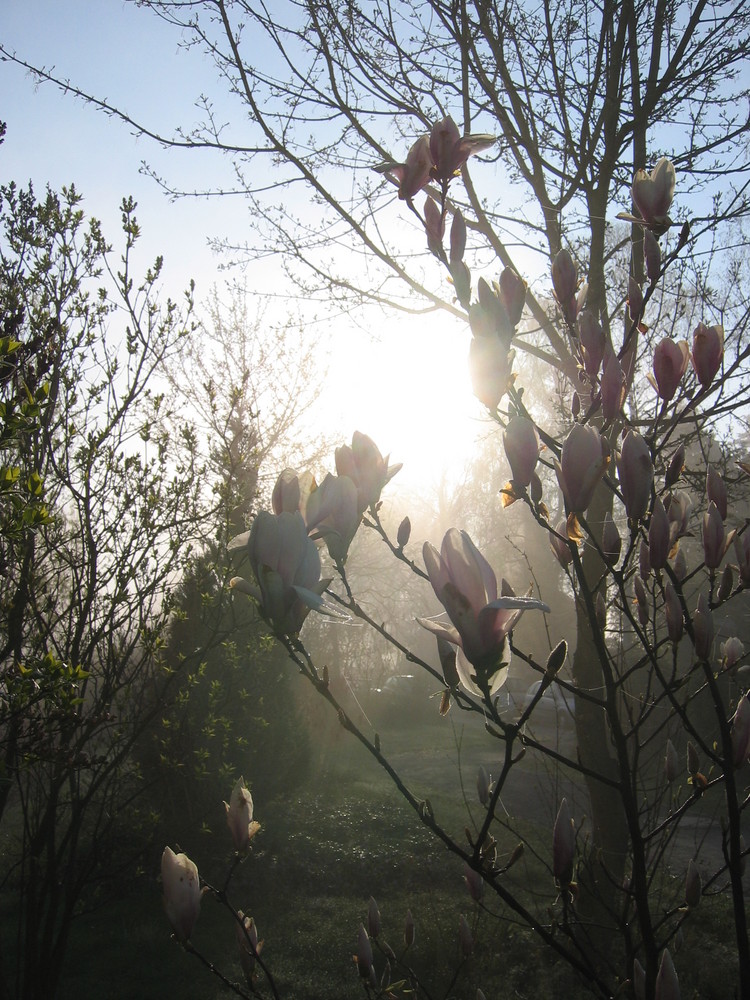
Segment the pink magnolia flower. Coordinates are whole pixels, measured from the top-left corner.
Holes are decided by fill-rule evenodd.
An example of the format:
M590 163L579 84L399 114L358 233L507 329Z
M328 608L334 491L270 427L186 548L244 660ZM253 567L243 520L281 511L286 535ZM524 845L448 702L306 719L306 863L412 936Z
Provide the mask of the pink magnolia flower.
M511 267L505 267L501 273L497 285L497 291L506 311L510 323L513 328L517 326L521 318L526 298L527 284Z
M738 637L734 636L729 638L721 645L720 649L723 663L726 668L731 670L739 661L743 657L745 652L744 645Z
M233 539L229 546L231 551L246 548L256 584L235 576L230 582L230 587L248 594L256 600L262 614L277 634L296 636L311 608L322 609L323 603L320 597L330 581L320 579L321 566L317 548L310 538L302 514L285 511L277 515L262 510L255 518L251 530Z
M445 216L435 202L431 197L427 197L425 202L424 211L424 221L428 242L428 247L431 252L440 258L441 255L445 230Z
M718 568L729 546L733 539L736 532L732 531L726 534L720 511L714 502L710 501L703 519L703 536L704 560L707 568L713 570Z
M368 899L368 932L370 937L376 940L379 935L381 930L381 916L376 902L372 896Z
M647 443L641 435L631 430L626 435L617 465L623 499L628 517L637 521L645 515L650 501L654 474L653 464Z
M384 459L374 442L365 434L355 431L353 435L351 446L343 446L336 449L335 456L336 469L339 476L348 476L354 483L357 489L358 505L361 512L378 503L383 488L401 468L401 464L388 466L388 456Z
M470 156L489 148L496 142L496 137L488 134L461 136L453 119L449 116L433 126L429 138L429 148L432 161L431 176L437 180L446 183L459 172Z
M182 942L189 940L199 915L201 892L197 867L184 853L175 854L170 848L166 847L161 858L161 872L163 892L163 900L166 913L177 939Z
M555 461L557 478L564 495L567 508L570 512L582 513L587 509L592 500L595 489L606 469L607 463L601 438L596 428L575 423L563 445L560 462Z
M513 482L520 487L527 487L530 483L538 461L540 447L537 435L533 422L525 417L517 415L510 420L503 434L503 441L505 452L511 467Z
M481 901L484 891L484 881L480 873L467 864L464 867L464 880L471 897L477 903Z
M750 586L750 531L746 531L741 535L736 535L734 539L735 552L738 562L738 567L741 580L744 586Z
M253 802L251 794L245 785L242 777L234 784L229 803L224 803L226 812L227 822L232 838L235 850L239 853L243 853L247 851L253 838L260 828L260 824L253 820Z
M550 610L543 602L527 597L516 597L507 585L503 584L503 596L498 597L497 577L466 532L452 528L445 534L440 552L428 542L424 545L423 556L433 590L450 618L451 625L420 619L419 624L457 646L475 672L467 671L459 654L457 665L461 682L472 692L481 696L499 690L507 675L509 653L506 647L506 637L526 609Z
M649 228L644 231L644 257L646 268L647 277L652 284L658 280L661 269L661 254L658 241Z
M673 644L678 644L682 636L684 628L682 607L679 597L671 581L667 581L665 588L665 612L668 635Z
M621 552L622 541L616 525L609 512L605 512L601 545L605 559L609 565L614 566L617 562Z
M373 953L371 943L367 932L364 925L360 924L358 935L357 964L360 977L364 979L370 979L373 968Z
M309 497L306 510L308 531L313 539L322 538L325 542L330 556L336 562L344 563L351 543L361 522L361 512L359 508L357 488L351 478L345 475L335 476L328 473L318 488L312 491Z
M550 532L549 537L550 544L552 551L562 568L568 567L573 558L569 544L563 539L567 538L567 521L563 516L555 527L554 533Z
M274 514L279 514L285 511L292 513L299 511L305 517L306 503L310 493L316 486L315 480L310 472L299 474L295 470L287 468L278 477L272 493L272 506Z
M723 326L717 325L709 327L700 322L694 331L691 357L693 368L700 384L705 389L710 386L721 365L723 356L724 336Z
M658 230L668 227L671 223L668 214L674 195L676 176L673 164L665 157L661 157L649 175L643 168L637 171L632 186L632 199L644 222Z
M700 593L693 617L693 636L695 652L699 659L706 661L710 659L714 636L714 627L713 616L705 593Z
M418 192L427 185L430 179L433 163L430 148L430 139L429 135L423 135L412 145L403 164L387 163L378 169L382 170L398 184L398 197L410 203Z
M663 338L654 350L653 365L654 376L658 394L664 401L668 402L674 397L680 382L687 368L690 356L689 347L686 341L680 341L676 342L668 338Z

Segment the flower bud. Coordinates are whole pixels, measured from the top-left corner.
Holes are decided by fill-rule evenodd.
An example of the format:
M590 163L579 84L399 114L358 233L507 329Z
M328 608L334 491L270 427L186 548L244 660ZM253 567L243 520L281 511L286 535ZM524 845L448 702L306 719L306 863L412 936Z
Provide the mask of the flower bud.
M555 462L558 480L564 495L568 511L582 513L587 509L592 500L595 489L606 469L607 461L604 454L603 444L598 431L594 427L575 424L568 435L563 445L560 462Z
M470 344L469 363L474 395L489 409L494 411L502 398L506 393L512 373L513 351L509 351L506 343L499 336L491 335L473 337Z
M568 804L567 799L563 797L558 811L553 830L553 874L558 884L564 887L571 883L573 876L573 869L575 854L575 828Z
M506 267L501 273L498 283L500 298L505 308L510 324L514 328L519 324L522 315L526 297L527 284L512 268Z
M638 959L634 959L632 981L634 993L637 1000L645 1000L646 996L646 976L644 968Z
M706 485L706 489L708 500L714 502L721 516L722 521L726 521L727 515L727 489L722 477L713 465L709 464L707 470Z
M656 497L653 506L648 532L650 561L653 569L660 570L666 565L670 548L670 523L662 502L660 498Z
M704 559L706 567L711 570L718 569L726 550L724 525L718 508L712 500L703 518L703 537Z
M595 614L597 623L602 632L606 627L607 613L605 600L603 595L600 590L599 592L597 592L594 604L595 606Z
M696 654L702 660L709 660L713 643L714 631L713 617L705 594L701 593L698 600L696 612L694 613L693 620L694 645Z
M260 828L260 824L253 820L253 801L250 793L245 786L244 780L241 776L232 790L229 804L225 803L226 816L235 849L238 853L243 853L248 850L251 841Z
M414 943L415 937L415 923L410 909L408 909L405 921L404 932L404 942L407 949Z
M682 607L677 592L669 580L665 586L665 612L668 634L671 641L676 645L682 637L684 624L683 619Z
M725 602L731 595L734 583L732 564L726 564L722 575L717 593L718 602Z
M574 391L571 400L571 414L574 420L577 420L580 415L581 407L581 402L580 397L577 391Z
M477 779L477 792L480 803L485 807L489 801L491 789L491 781L486 770L483 765L480 765L478 770Z
M381 916L376 902L371 895L368 902L368 933L371 938L376 939L380 933L381 929Z
M637 432L631 430L626 434L617 466L623 499L628 517L637 521L645 515L650 499L654 472L651 457L647 443Z
M657 975L654 994L655 1000L680 1000L681 995L677 976L671 956L666 948L663 953Z
M432 254L441 259L443 254L443 241L445 230L445 216L432 198L427 196L424 207L424 222L427 238L428 248ZM462 254L456 259L460 262ZM451 262L453 262L453 256L451 252Z
M397 533L397 543L399 548L403 549L409 540L411 532L411 523L409 517L404 517L399 526Z
M358 935L357 963L359 974L362 979L370 979L373 966L373 955L371 943L364 925L360 924Z
M555 528L555 533L550 532L549 536L550 546L561 567L565 568L569 565L573 558L570 546L564 539L567 537L567 523L564 517L557 524Z
M201 894L197 866L183 853L176 854L167 846L161 858L161 871L164 907L168 918L177 939L182 942L189 940L199 915Z
M673 570L676 577L680 582L684 581L687 576L687 567L686 558L683 550L679 549L673 561Z
M467 237L467 231L464 217L457 207L454 213L450 234L450 262L454 264L462 261L465 253Z
M537 464L539 453L539 442L534 425L530 420L518 414L510 420L503 434L503 440L506 456L511 467L512 477L514 485L521 487L528 487Z
M584 368L586 372L592 380L596 378L604 358L607 343L605 335L592 310L584 309L580 313L577 321L579 336L579 340Z
M718 325L709 327L700 322L693 333L693 345L691 355L692 364L697 378L703 389L709 388L721 365L723 356L724 334L723 327Z
M701 897L702 891L701 877L698 869L693 859L690 859L687 868L685 886L685 899L689 908L693 909L699 905Z
M745 652L744 645L738 637L729 637L720 647L720 651L724 668L731 671L743 657Z
M640 286L631 274L628 281L628 294L627 298L629 319L633 322L637 322L640 318L643 311L643 294Z
M679 776L679 757L672 741L668 738L666 747L665 764L664 763L666 779L670 784Z
M571 323L575 322L576 314L577 269L568 250L563 248L556 255L552 262L551 273L554 292L557 300L567 321Z
M651 566L650 551L648 543L642 539L639 550L639 573L643 581L646 581L651 573Z
M685 459L685 448L682 443L674 453L671 459L665 475L665 487L670 490L678 480L684 467Z
M606 562L612 567L616 564L620 556L622 541L618 530L609 512L606 511L603 524L601 543L602 552Z
M633 584L634 588L634 595L639 621L642 627L647 626L649 619L649 611L648 600L645 588L640 576L635 575Z
M484 888L484 883L480 874L474 869L467 864L464 868L464 879L471 898L476 902L480 902L483 896Z
M237 942L239 950L240 962L247 984L252 988L255 976L255 968L257 957L263 947L263 942L258 940L257 926L251 916L245 916L242 910L237 913L239 920L235 924Z
M686 341L673 341L668 337L659 342L654 351L653 362L653 372L659 397L666 402L671 401L687 368L690 356L689 347Z
M568 649L566 640L561 640L551 652L548 658L545 671L545 676L549 678L554 678L557 674L563 665L567 656Z

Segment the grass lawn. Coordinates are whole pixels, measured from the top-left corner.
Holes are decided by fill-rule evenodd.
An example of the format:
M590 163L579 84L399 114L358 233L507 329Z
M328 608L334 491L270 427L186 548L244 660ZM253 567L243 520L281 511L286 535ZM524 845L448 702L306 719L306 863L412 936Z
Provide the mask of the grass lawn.
M383 936L400 956L407 909L413 914L417 938L406 959L428 988L430 999L474 1000L479 986L489 1000L573 998L586 994L571 972L495 899L485 900L489 913L472 902L464 884L461 863L438 844L352 737L342 731L319 754L303 787L270 803L255 802L256 817L263 825L252 854L237 869L228 894L233 905L254 916L265 945L262 951L284 1000L346 1000L366 995L353 962L359 924L366 921L368 896L377 898L383 921ZM233 995L171 939L155 872L96 913L79 918L75 926L60 1000L165 1000L212 1000ZM482 816L474 788L478 762L492 769L493 747L481 725L461 730L459 716L455 725L442 719L382 734L382 745L418 797L429 797L437 819L451 835L462 838L465 827ZM697 995L706 1000L731 997L732 946L720 902L707 900L687 935L677 968L690 967ZM522 835L530 845L505 878L528 906L543 914L555 901L554 885L542 858L548 858L551 826L545 815L515 820L516 830L496 830L500 857L507 857ZM231 981L241 981L231 916L212 898L206 896L193 938L194 946L218 965ZM202 876L214 885L222 884L230 858L221 802L229 790L218 791L216 833L206 837L204 855L193 852ZM463 914L474 930L474 954L460 962L457 927ZM542 780L530 758L519 765L519 786L533 796ZM385 958L376 955L376 969L382 970ZM260 995L271 996L261 977ZM701 962L709 947L712 962ZM577 794L568 778L568 794Z

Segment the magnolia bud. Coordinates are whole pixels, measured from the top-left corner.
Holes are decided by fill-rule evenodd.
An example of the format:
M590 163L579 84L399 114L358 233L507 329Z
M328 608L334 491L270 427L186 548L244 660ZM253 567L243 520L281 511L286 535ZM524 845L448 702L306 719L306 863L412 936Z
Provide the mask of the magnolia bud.
M480 902L482 898L484 889L484 883L481 875L467 864L464 868L464 879L468 890L472 898L476 902Z
M547 661L545 675L550 678L554 678L557 674L564 663L567 655L567 642L562 639L551 652Z
M693 859L690 859L687 870L685 885L685 899L689 908L693 909L699 905L702 892L701 876Z
M371 938L376 939L381 931L381 918L377 904L371 895L368 902L368 931Z
M460 210L456 208L454 214L450 232L450 261L453 265L463 260L466 247L467 235L467 231L464 218Z
M587 309L583 309L578 316L578 324L579 340L585 371L592 380L596 378L604 358L607 343L605 335L593 312Z
M630 276L628 282L628 298L627 296L629 319L634 322L638 321L643 311L643 295L640 286L636 281L634 277Z
M569 251L563 248L556 255L552 262L551 273L554 292L557 299L566 318L571 322L575 321L576 311L577 270Z
M580 414L581 408L581 401L578 392L574 392L571 401L571 414L574 420L577 420Z
M523 416L517 415L510 420L503 434L503 441L505 450L511 469L514 484L521 487L526 487L530 484L539 456L539 441L533 423Z
M703 537L704 559L707 569L714 570L718 568L726 550L724 524L716 504L712 500L703 518Z
M610 350L606 354L600 386L602 411L605 420L615 420L619 415L626 397L626 385L625 374L622 366L614 351Z
M607 614L606 603L603 595L600 590L597 594L595 600L595 612L597 623L602 631L605 629L606 625Z
M511 268L505 268L501 273L498 283L501 301L505 307L511 326L515 328L520 321L525 302L527 286L525 281Z
M728 563L723 571L719 587L717 593L718 600L722 602L726 601L731 595L734 583L732 566Z
M602 534L602 540L601 545L605 560L609 565L614 566L617 562L620 556L622 541L618 530L609 512L605 512Z
M680 582L684 581L688 573L686 559L683 549L679 549L673 561L673 570L676 577Z
M456 665L456 660L457 654L456 647L440 636L436 636L438 654L444 678L446 683L451 690L455 690L459 684L459 677Z
M665 488L670 489L678 480L684 467L685 459L685 448L682 443L673 454L665 475Z
M644 627L648 624L649 618L649 611L647 595L643 582L637 574L634 578L634 596L637 607L638 617L640 624Z
M657 976L655 988L655 1000L680 1000L680 990L677 976L671 956L668 950L664 949Z
M750 586L750 531L746 531L741 535L736 535L734 541L735 551L738 562L738 569L743 586Z
M564 517L557 524L555 528L555 533L549 533L550 546L554 554L560 565L564 568L568 566L573 558L570 546L564 539L567 538L567 523Z
M648 580L651 570L651 566L650 551L648 543L644 540L642 540L639 550L639 573L643 581Z
M360 977L369 980L373 966L373 955L371 943L364 925L360 924L358 935L357 964Z
M721 365L723 355L724 337L723 327L718 325L709 327L700 322L693 333L693 344L691 356L692 364L697 378L704 390L710 386Z
M628 517L637 520L645 516L650 499L654 472L650 453L647 443L637 432L629 431L625 438L617 465L623 498Z
M634 993L637 1000L645 1000L646 996L646 978L645 969L636 958L633 963L633 970L632 981Z
M669 580L665 587L665 612L668 634L671 641L676 645L682 637L684 624L683 619L682 607L677 592Z
M663 504L660 498L656 497L653 506L648 532L650 561L653 569L660 570L666 565L670 547L670 523Z
M399 548L403 549L409 540L411 532L411 523L409 518L407 515L400 523L397 533L397 543Z
M707 469L706 486L707 497L709 501L713 501L716 505L723 521L726 521L728 501L727 500L727 489L723 479L715 467L709 464Z
M654 351L653 362L653 370L657 391L660 398L667 402L671 401L687 368L689 360L689 347L686 341L673 341L669 338L665 338L658 343Z
M741 640L737 637L731 637L724 642L720 648L723 664L726 669L731 670L739 661L744 655L744 646Z
M415 938L415 926L411 910L409 909L406 916L404 930L404 939L405 945L408 949L414 942Z
M479 800L482 805L486 806L489 800L491 787L491 782L487 772L483 765L480 765L478 770L477 779L477 791Z
M710 658L714 634L713 616L705 594L701 593L698 600L696 611L693 618L694 645L696 654L702 661Z

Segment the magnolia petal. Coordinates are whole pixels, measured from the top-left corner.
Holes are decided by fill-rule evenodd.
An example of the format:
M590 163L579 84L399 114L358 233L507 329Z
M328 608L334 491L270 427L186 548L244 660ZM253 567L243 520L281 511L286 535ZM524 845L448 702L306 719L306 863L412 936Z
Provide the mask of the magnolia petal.
M429 631L436 636L445 640L461 648L461 639L458 632L455 627L449 624L418 617L416 620L419 625Z
M296 585L292 588L307 607L327 616L337 618L347 618L346 614L340 611L328 602L320 595L314 591L304 587Z
M227 544L227 551L236 551L247 547L250 537L251 532L248 530L233 537Z

